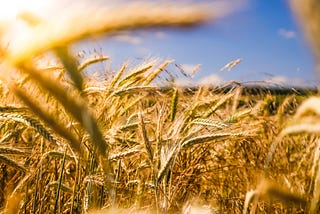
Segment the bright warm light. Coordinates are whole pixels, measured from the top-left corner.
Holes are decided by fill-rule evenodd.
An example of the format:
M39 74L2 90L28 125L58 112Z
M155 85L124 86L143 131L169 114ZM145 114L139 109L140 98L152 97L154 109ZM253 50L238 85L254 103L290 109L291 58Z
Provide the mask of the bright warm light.
M7 48L15 48L15 46L20 44L18 42L24 38L28 38L29 34L36 25L47 17L52 9L54 5L62 2L62 0L0 0L0 46L2 45Z
M17 14L24 12L28 12L37 14L41 12L48 4L51 0L1 0L0 3L0 20L4 21L8 21L14 19L19 15Z

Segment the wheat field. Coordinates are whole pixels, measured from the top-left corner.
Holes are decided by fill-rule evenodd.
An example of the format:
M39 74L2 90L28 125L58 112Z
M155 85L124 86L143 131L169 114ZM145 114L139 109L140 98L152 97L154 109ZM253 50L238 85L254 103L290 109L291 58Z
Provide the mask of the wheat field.
M91 65L113 59L100 54L82 59L71 52L71 44L95 36L107 36L121 30L154 27L190 27L218 17L206 10L205 5L154 4L145 2L143 4L130 3L120 8L122 12L114 11L105 19L105 8L94 8L94 17L88 9L85 15L78 10L62 23L38 19L27 13L22 17L30 26L31 30L25 40L19 40L12 48L1 44L0 52L3 59L0 96L0 209L1 213L217 213L319 213L320 183L319 163L320 153L319 97L316 91L308 90L303 94L293 90L287 95L276 94L267 88L248 93L245 86L236 82L214 87L180 88L173 82L163 81L165 75L170 75L171 60L152 59L135 66L125 62L119 70L107 70L103 78L96 78L85 72ZM319 23L316 12L310 10L318 10L316 1L305 1L310 7L300 7L303 1L293 0L291 5L302 23ZM306 34L314 48L317 57L319 31L305 27ZM41 60L49 51L58 63L53 66L44 66ZM76 20L79 27L76 31L69 30ZM77 21L79 16L86 17L85 22ZM148 12L141 15L141 10Z

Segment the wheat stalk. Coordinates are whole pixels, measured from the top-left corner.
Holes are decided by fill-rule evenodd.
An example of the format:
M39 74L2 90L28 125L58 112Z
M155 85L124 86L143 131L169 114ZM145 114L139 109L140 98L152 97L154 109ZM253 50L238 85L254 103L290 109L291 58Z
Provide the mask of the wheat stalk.
M120 96L128 94L132 94L142 92L150 92L159 91L159 87L155 86L134 86L130 87L127 87L123 89L118 90L112 93L110 96L116 96L114 95Z
M254 213L257 208L257 204L258 200L263 198L280 200L281 202L289 205L290 203L294 203L301 206L302 207L306 207L307 203L307 200L303 197L297 194L292 193L288 190L271 183L265 180L263 180L258 186L256 190L252 191L249 191L246 196L245 205L243 211L244 214L247 213L247 212L250 202L254 202L254 205L251 212L249 213Z
M315 213L318 211L319 207L320 189L320 169L319 165L320 151L320 142L318 139L317 144L317 145L315 149L314 155L311 172L312 173L311 176L313 180L313 194L310 203L310 209L309 213Z
M61 61L64 67L68 72L71 77L72 80L75 84L76 88L80 91L84 90L83 89L83 78L78 70L79 64L77 60L72 55L70 52L69 48L66 46L61 46L54 48L54 50L56 54Z
M229 127L230 126L226 123L221 122L214 120L206 118L197 118L195 119L190 123L193 124L205 126L209 126L214 127L218 129L221 129Z
M41 108L39 104L35 103L31 98L20 89L18 87L14 87L13 90L14 92L32 111L57 133L64 138L69 142L72 149L79 154L83 153L82 149L83 150L79 144L79 139L72 133L64 128L64 125L59 122L49 114L42 108Z
M167 60L163 62L157 69L147 76L146 80L143 83L143 85L149 85L164 69L166 67L173 61L171 60Z
M132 156L136 154L137 154L141 153L141 149L135 148L131 149L130 149L126 151L115 154L110 155L110 160L116 161L117 160Z
M141 75L147 71L151 68L152 68L152 64L150 63L147 64L147 65L140 67L142 68L135 69L121 80L117 85L118 85L118 87L126 88L127 87L138 78L142 76ZM123 67L119 72L116 77L111 83L112 83L118 79L124 70L121 70L126 68L124 67ZM127 83L126 85L124 84Z
M166 156L165 160L163 160L163 163L158 173L156 182L159 183L161 182L166 175L175 157L179 150L179 147L177 146L173 148L172 148L168 154Z
M62 190L65 193L72 194L72 189L65 184L61 183L57 181L52 181L54 182L50 182L47 186L48 188L53 187L53 188Z
M25 174L28 170L26 168L16 161L9 158L5 156L0 154L0 162L2 162L7 165L12 166L12 167L17 169L21 171Z
M296 121L296 122L284 128L279 135L281 137L292 134L296 134L295 135L303 133L318 134L320 133L320 126L319 119L315 117L312 117L308 116L310 117L305 117Z
M0 146L0 154L4 154L17 155L26 155L31 154L31 152L15 148L12 147Z
M246 109L235 113L228 118L223 122L227 123L234 123L238 121L240 119L250 114L251 113L251 109Z
M298 17L302 28L303 28L304 32L309 40L310 42L310 46L314 52L315 56L319 64L320 62L320 38L319 40L320 34L320 5L318 1L316 0L290 0L289 2L291 5L293 10ZM318 72L319 70L320 66L319 68L318 66Z
M190 147L194 145L209 142L214 140L218 140L226 138L234 137L238 137L249 136L245 133L239 132L241 133L219 133L207 135L198 136L184 141L182 142L181 147L185 149Z
M123 74L127 68L127 64L125 62L117 73L116 71L116 75L114 76L109 84L108 91L106 94L106 96L109 96L111 91L112 91L115 85L120 79Z
M64 171L65 162L66 158L67 148L65 145L63 158L62 160L61 169L57 184L57 190L55 200L54 208L53 213L56 214L58 209L58 203L60 195L61 188L62 184L62 182ZM70 191L71 193L71 188Z
M43 160L49 156L54 157L61 159L65 156L65 157L67 160L71 160L76 161L76 158L68 154L65 154L60 151L49 151L45 153L44 153L41 158L41 160Z
M205 113L204 118L206 118L212 115L218 108L234 96L234 94L235 93L231 92L230 93L224 96L219 100L218 101L213 107L209 109L209 111Z

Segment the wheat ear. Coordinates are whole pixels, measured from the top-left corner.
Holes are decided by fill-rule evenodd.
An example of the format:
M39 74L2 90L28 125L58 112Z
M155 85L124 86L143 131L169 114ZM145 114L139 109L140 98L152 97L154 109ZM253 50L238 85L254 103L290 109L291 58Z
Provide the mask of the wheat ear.
M0 154L0 162L2 162L7 165L12 166L12 167L17 169L23 172L24 173L28 172L27 171L27 169L17 162L16 161L9 158L5 156Z
M4 154L17 155L28 155L32 153L24 150L23 150L15 148L3 146L0 146L0 154Z
M86 60L79 65L77 69L79 73L80 72L81 72L85 69L92 64L99 62L106 61L110 59L108 56L101 56L94 58L90 58L87 60Z
M25 115L16 114L4 113L0 113L0 118L4 118L11 119L11 120L25 124L28 126L32 127L40 134L46 139L57 146L61 145L59 141L41 124L35 119Z
M175 88L174 87L173 92L171 103L170 119L171 123L175 118L177 111L178 100L179 96L178 90L179 89Z
M182 148L184 148L185 149L197 144L209 142L215 140L216 140L233 137L238 137L247 136L247 134L245 133L241 133L242 132L238 133L218 133L209 135L205 135L196 137L186 140L182 143Z
M163 62L157 69L147 76L147 77L143 84L145 85L149 85L164 69L166 67L173 61L171 60L167 60Z

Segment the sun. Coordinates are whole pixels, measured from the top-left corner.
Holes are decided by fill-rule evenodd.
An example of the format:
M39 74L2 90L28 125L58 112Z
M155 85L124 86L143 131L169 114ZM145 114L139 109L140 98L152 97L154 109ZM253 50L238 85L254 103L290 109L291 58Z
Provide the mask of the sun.
M0 1L0 22L2 21L3 22L12 20L16 19L16 18L19 14L24 12L33 13L38 14L36 13L41 13L44 8L48 7L49 3L53 1L51 0L9 0L7 1Z

